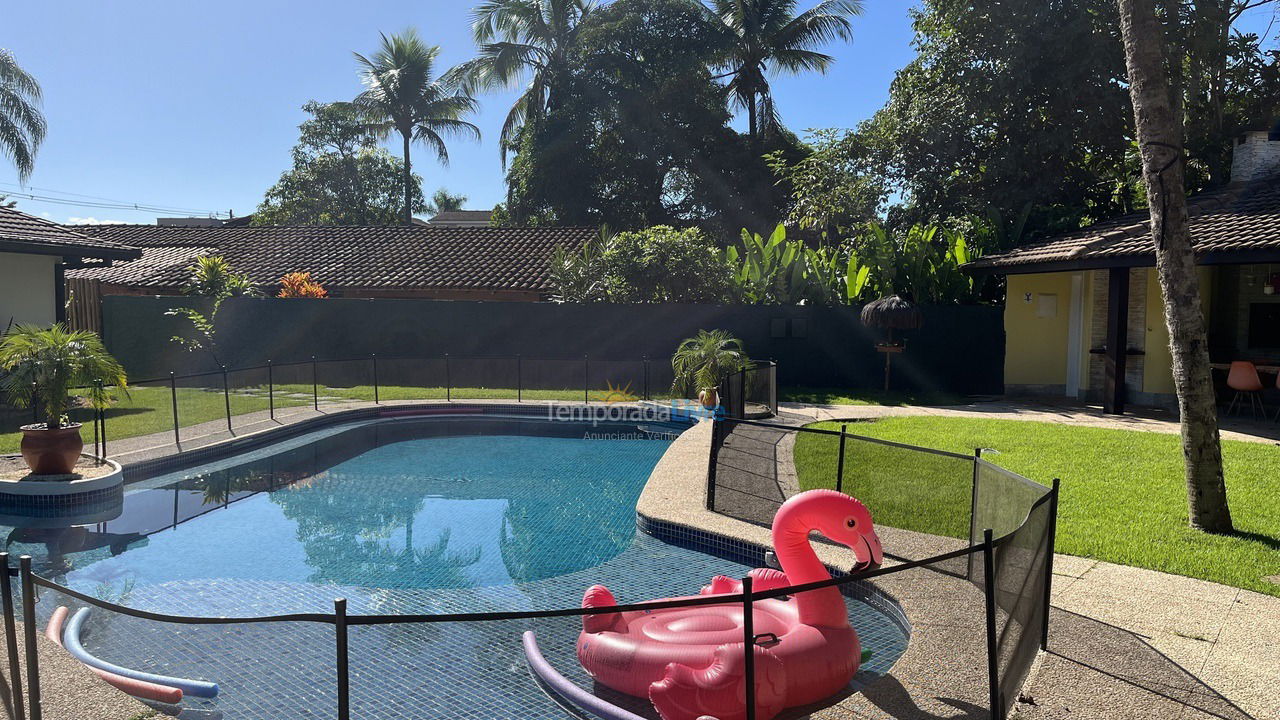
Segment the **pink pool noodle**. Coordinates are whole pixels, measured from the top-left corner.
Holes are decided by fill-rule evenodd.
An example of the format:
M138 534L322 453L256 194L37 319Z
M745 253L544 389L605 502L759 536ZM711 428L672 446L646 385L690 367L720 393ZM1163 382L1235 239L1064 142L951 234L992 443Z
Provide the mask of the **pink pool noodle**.
M178 704L184 695L181 689L124 677L86 665L85 666L109 684L133 696L169 704ZM48 621L45 632L47 638L62 647L62 627L70 610L64 606L58 606Z

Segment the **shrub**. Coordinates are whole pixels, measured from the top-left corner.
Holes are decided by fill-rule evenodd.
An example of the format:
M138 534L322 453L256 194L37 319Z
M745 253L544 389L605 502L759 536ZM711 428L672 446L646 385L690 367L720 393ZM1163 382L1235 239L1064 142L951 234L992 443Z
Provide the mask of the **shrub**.
M280 280L281 288L277 297L282 298L324 298L329 295L320 283L314 280L309 272L293 272L283 275Z

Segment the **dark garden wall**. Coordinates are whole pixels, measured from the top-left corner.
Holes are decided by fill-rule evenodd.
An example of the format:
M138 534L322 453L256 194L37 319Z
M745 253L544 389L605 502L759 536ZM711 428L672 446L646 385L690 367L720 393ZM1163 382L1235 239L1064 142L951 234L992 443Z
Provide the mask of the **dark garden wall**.
M321 359L404 356L453 357L509 356L630 360L648 356L655 366L666 365L677 343L701 329L726 329L742 339L751 358L777 360L780 386L875 388L883 383L883 357L872 346L879 333L862 327L855 307L668 305L577 305L384 299L262 299L227 300L218 319L221 362L233 368L266 363ZM994 307L924 307L925 325L919 330L906 332L907 352L894 358L895 387L973 393L1002 393L1004 338L1001 309ZM174 297L106 296L103 300L104 335L107 345L133 376L140 379L216 369L216 364L204 352L189 353L170 339L189 330L185 320L165 315L166 310L193 301Z

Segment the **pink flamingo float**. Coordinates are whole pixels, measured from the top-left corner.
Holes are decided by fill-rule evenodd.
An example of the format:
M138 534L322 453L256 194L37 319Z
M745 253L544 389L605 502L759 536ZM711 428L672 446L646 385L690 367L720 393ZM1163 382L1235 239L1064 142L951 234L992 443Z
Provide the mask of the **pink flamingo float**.
M741 720L746 717L745 698L746 687L742 605L735 603L584 616L584 628L577 642L578 659L593 679L608 687L633 696L648 697L664 720ZM768 720L786 708L813 703L832 696L846 686L860 667L861 649L856 630L849 624L845 602L837 587L829 587L753 603L757 719ZM882 563L882 549L867 508L860 501L833 490L813 490L796 495L781 506L772 523L772 541L782 570L752 569L753 590L758 592L830 579L830 575L809 542L812 530L853 549L861 569ZM739 593L741 581L719 575L699 593L703 596ZM586 591L582 607L604 607L618 604L608 589L597 584Z

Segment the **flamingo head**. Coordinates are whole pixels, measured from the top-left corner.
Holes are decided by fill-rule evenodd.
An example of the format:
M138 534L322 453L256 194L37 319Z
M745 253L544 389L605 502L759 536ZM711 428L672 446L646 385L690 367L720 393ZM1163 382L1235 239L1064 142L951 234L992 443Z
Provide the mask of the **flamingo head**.
M854 552L857 560L853 573L878 567L883 563L883 553L881 543L875 531L870 511L861 501L834 490L814 490L800 494L788 501L812 505L807 515L814 529L831 540L847 546Z

